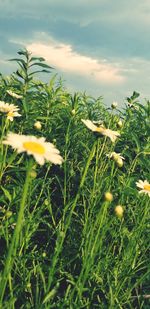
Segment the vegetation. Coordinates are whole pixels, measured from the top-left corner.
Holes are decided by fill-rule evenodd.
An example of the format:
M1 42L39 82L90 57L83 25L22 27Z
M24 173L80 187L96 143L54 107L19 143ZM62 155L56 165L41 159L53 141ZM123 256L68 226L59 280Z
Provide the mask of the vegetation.
M137 91L125 101L124 106L120 111L115 101L110 107L104 106L102 96L96 99L84 93L76 93L72 96L64 87L62 81L53 75L48 84L34 78L38 72L51 72L52 68L45 64L44 59L33 57L27 50L20 50L18 58L12 60L19 64L19 69L8 77L0 76L1 159L0 232L0 308L4 309L15 308L25 309L32 308L62 308L66 309L83 308L111 308L141 308L145 309L150 307L150 294L148 290L150 277L149 258L150 240L149 235L150 221L149 210L150 186L149 182L150 154L149 122L150 118L150 105L148 99L141 105Z

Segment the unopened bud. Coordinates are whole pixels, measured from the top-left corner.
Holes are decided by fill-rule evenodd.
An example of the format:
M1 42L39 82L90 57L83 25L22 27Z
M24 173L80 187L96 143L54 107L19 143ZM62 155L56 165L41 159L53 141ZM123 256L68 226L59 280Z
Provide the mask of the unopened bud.
M35 179L37 176L37 174L35 170L31 170L30 175L31 178Z
M124 210L122 206L121 205L117 205L115 208L115 213L118 218L122 218L123 216Z
M12 215L12 211L6 211L5 216L7 217L5 218L10 218Z
M34 127L38 130L41 130L42 126L40 121L38 121L34 123Z
M123 160L120 158L119 157L116 161L118 167L122 167L123 165Z
M117 102L113 102L111 105L112 109L113 109L117 108L118 104Z
M27 283L27 288L30 289L31 287L31 283L29 283L31 282Z
M106 201L111 202L113 200L113 196L112 193L108 192L105 192L104 196Z
M117 123L117 125L120 129L123 125L123 123L120 119Z

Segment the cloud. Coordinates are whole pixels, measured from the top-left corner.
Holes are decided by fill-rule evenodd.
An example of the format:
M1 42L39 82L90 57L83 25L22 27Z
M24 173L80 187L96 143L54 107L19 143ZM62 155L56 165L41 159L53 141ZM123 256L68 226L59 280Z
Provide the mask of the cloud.
M118 65L114 63L107 63L106 60L99 60L85 55L75 51L71 45L58 42L51 38L48 43L42 42L40 41L36 41L32 43L26 44L26 48L34 54L44 57L47 62L51 65L65 73L69 72L80 75L86 77L90 77L97 81L104 83L109 84L121 83L125 81L125 78L122 73Z

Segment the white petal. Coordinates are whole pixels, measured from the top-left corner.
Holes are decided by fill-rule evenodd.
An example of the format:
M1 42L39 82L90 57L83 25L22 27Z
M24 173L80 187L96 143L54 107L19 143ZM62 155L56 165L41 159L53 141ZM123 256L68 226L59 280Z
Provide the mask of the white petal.
M96 131L97 127L97 126L94 125L92 121L88 120L81 119L81 120L87 127L88 128L93 131Z

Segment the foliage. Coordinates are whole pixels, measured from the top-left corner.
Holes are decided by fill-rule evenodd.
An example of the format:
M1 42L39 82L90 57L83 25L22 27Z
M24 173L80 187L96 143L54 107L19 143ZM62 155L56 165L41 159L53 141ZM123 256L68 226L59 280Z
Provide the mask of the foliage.
M3 270L8 261L8 252L12 251L10 255L11 259L8 276L4 293L1 298L1 308L65 308L105 308L149 308L149 301L148 290L150 274L149 269L149 195L139 193L135 183L140 179L148 181L150 148L149 131L150 105L146 100L144 105L137 101L139 95L136 91L127 101L122 110L105 107L101 97L95 99L85 93L76 93L72 95L66 90L56 74L52 76L48 84L35 79L36 74L41 71L48 73L52 68L45 63L43 58L32 57L28 50L18 51L20 58L11 59L19 64L19 69L9 77L0 76L0 100L18 106L21 117L15 118L12 122L7 119L6 114L1 113L1 142L6 138L8 131L45 138L59 149L64 161L61 166L53 165L48 162L41 167L25 153L18 154L9 147L1 144L1 155L0 236L0 258L1 280L3 280ZM120 136L114 144L104 136L95 134L86 128L80 119L89 119L101 124L107 128L120 131ZM12 247L12 238L15 232L20 205L23 197L26 178L26 172L29 168L29 162L31 162L30 179L24 204L25 208L21 224L15 239L16 243ZM125 158L123 166L119 167L108 155L114 151L120 154ZM114 210L117 205L122 205L125 214L120 218L116 216ZM104 197L106 191L113 193L113 201L109 202ZM8 94L10 90L23 97L18 99ZM39 120L41 124L41 130L36 129L34 125ZM118 128L118 121L122 121L122 127ZM38 70L33 70L36 65Z

